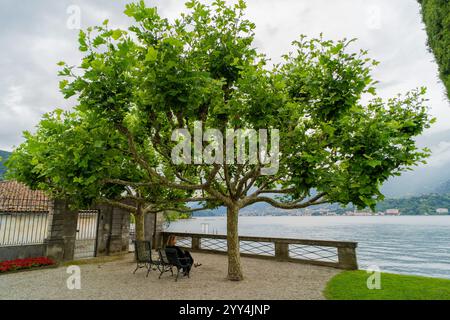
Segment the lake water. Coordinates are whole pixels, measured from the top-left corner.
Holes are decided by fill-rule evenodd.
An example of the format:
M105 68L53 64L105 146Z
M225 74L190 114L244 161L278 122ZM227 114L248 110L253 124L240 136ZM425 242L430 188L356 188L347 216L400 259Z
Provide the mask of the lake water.
M239 233L243 236L259 236L289 238L352 241L358 242L357 256L360 268L364 269L372 265L376 265L384 272L421 275L435 277L450 278L450 216L399 216L349 217L345 216L291 217L287 216L277 217L266 216L264 217L240 217L239 224ZM200 217L174 222L166 230L176 232L183 232L204 233L206 227L210 233L226 234L226 217Z

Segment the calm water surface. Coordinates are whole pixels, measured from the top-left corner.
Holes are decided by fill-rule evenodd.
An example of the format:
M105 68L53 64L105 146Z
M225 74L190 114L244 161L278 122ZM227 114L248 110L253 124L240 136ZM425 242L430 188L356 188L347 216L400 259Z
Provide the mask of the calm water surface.
M450 278L450 216L410 216L388 217L381 216L369 217L348 217L344 216L330 217L240 217L239 235L329 240L350 241L355 241L359 243L357 251L359 266L363 269L376 264L383 272L410 274L446 278ZM226 217L200 217L173 223L168 227L168 231L203 233L207 224L210 233L226 234Z

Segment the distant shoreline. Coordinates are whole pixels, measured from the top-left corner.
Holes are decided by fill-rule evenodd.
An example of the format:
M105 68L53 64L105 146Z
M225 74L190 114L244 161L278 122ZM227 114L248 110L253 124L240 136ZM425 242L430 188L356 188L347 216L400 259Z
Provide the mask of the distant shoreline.
M428 214L411 214L389 215L345 215L341 214L333 215L251 215L246 214L242 215L239 215L239 217L390 217L388 218L397 217L412 217L416 216L427 217L446 217L446 216L450 217L450 214L436 214L432 215ZM215 215L197 215L197 214L185 219L196 218L207 218L222 217L226 217L226 215L219 214Z

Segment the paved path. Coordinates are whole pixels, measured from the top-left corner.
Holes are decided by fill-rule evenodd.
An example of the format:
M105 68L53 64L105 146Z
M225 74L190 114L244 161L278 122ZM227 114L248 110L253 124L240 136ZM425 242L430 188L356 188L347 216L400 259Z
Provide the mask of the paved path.
M190 279L184 277L177 282L167 272L159 281L157 273L153 272L146 278L144 269L139 270L135 275L131 274L135 266L132 255L128 255L123 259L112 262L81 265L81 290L68 290L66 283L69 276L66 272L66 266L61 268L24 272L0 276L0 299L137 299L141 300L152 299L228 299L232 300L253 299L323 299L322 292L328 280L340 271L331 268L247 258L242 258L245 280L241 282L231 282L226 280L227 260L226 256L209 254L194 254L194 259L204 265L192 270Z

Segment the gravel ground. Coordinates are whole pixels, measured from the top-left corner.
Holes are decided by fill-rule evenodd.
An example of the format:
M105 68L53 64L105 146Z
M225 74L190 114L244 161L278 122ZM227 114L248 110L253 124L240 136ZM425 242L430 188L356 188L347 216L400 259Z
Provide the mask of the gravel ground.
M168 272L159 280L157 272L151 272L147 279L145 269L140 269L135 275L131 274L135 266L131 253L123 259L112 262L81 265L81 290L68 290L66 283L69 276L66 272L66 266L54 269L31 271L5 275L0 275L0 299L113 299L162 300L173 299L177 300L188 299L198 300L205 299L223 300L262 299L324 299L322 292L328 280L340 271L331 268L247 258L242 258L245 280L240 282L231 282L226 280L227 262L226 256L209 254L194 254L194 259L203 265L192 270L190 279L182 278L175 282Z

